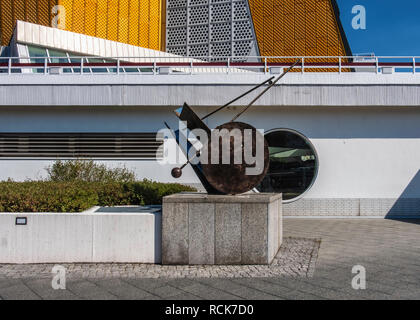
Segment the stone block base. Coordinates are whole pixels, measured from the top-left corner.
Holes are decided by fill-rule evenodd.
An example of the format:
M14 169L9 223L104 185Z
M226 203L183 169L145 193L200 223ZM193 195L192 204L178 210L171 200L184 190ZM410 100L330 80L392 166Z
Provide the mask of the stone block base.
M272 262L279 249L282 242L282 194L247 194L231 196L219 196L200 193L183 193L165 197L163 201L162 222L162 264L168 265L266 265Z

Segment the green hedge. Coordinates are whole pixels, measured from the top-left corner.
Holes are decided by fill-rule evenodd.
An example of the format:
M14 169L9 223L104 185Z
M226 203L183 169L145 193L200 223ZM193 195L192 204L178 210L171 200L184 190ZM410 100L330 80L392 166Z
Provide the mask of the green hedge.
M50 181L22 182L0 182L0 212L80 212L95 206L141 205L154 205L161 204L163 196L185 191L195 191L195 189L178 184L165 184L145 180L141 182L129 182L125 183L119 182L102 183L82 182L54 182Z

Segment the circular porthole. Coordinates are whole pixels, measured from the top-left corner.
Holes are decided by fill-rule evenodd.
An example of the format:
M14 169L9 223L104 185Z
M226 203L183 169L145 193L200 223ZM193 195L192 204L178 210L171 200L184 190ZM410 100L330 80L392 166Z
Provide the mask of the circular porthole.
M298 199L311 188L316 178L318 170L318 158L315 149L309 140L301 134L295 131L287 129L279 129L268 132L265 136L269 146L270 161L270 165L268 173L262 182L257 188L261 192L268 192L283 193L283 202L291 202Z

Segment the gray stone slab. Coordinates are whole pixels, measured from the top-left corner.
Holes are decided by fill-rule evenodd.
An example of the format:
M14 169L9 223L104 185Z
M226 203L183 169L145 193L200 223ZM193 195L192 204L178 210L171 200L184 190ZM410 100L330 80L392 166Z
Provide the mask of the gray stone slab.
M271 263L278 251L280 246L279 245L279 201L275 201L268 204L268 262Z
M225 204L216 204L215 219L216 244L215 245L215 263L221 265L226 264L224 265L240 264L242 260L242 252L241 248L242 244L241 227L241 204L227 203Z
M188 244L189 246L188 213L188 204L184 203L168 203L164 201L163 206L162 227L162 264L189 264L189 251Z
M272 202L278 199L282 199L282 194L266 193L250 193L238 195L211 195L203 193L180 193L164 197L166 203L267 203Z
M80 299L76 295L72 293L68 290L64 290L60 289L56 290L52 288L51 279L40 279L36 280L30 280L26 281L25 285L44 300L75 300Z
M101 280L97 280L91 281L108 292L116 296L120 299L129 300L140 300L154 296L146 291L131 284L130 283L130 279L125 279L124 281L121 279L103 279Z
M115 300L118 298L109 292L105 289L87 280L82 281L74 282L66 282L66 288L79 297L83 299L102 300Z
M0 296L5 300L39 300L42 298L38 295L32 290L22 283L19 283L10 287L2 288L0 292Z
M191 203L189 206L189 265L211 265L215 263L215 205L205 203L201 204L197 203Z
M252 264L250 265L270 264L277 253L282 240L282 218L281 209L282 194L276 194L252 193L239 195L219 196L200 193L181 193L164 198L163 213L163 235L162 239L163 255L162 261L164 265L173 264L206 265L213 265ZM186 224L188 228L187 243L185 243Z
M268 264L268 223L267 212L268 208L267 204L255 203L244 203L242 206L242 264Z

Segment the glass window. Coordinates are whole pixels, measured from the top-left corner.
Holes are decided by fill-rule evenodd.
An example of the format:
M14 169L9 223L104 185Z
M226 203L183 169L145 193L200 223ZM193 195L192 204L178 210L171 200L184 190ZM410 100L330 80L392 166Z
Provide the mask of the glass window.
M69 59L66 52L56 50L48 49L50 60L51 63L68 63L69 61ZM72 69L70 68L63 68L63 72L66 73L72 73Z
M72 63L82 64L81 63L82 58L78 56L75 56L71 54L69 54L71 64ZM83 72L86 73L91 73L91 69L89 68L83 68ZM73 72L76 73L80 73L81 71L81 69L79 68L73 68ZM84 61L85 62L87 62L85 58Z
M28 46L28 50L31 62L32 63L44 63L45 61L45 57L48 57L47 52L48 51L44 48L32 46ZM44 69L39 68L37 69L33 69L33 72L36 73L43 73L44 71ZM38 58L44 58L42 59L35 59Z
M91 69L93 73L108 73L108 69L106 68L96 67L92 67ZM89 63L104 63L105 61L104 59L96 58L89 58L87 59Z
M283 199L287 202L298 197L308 190L313 184L317 174L318 166L317 155L312 145L306 137L294 131L288 130L277 130L267 134L266 139L269 145L270 163L269 172L261 184L257 189L262 192L270 192L283 193Z

